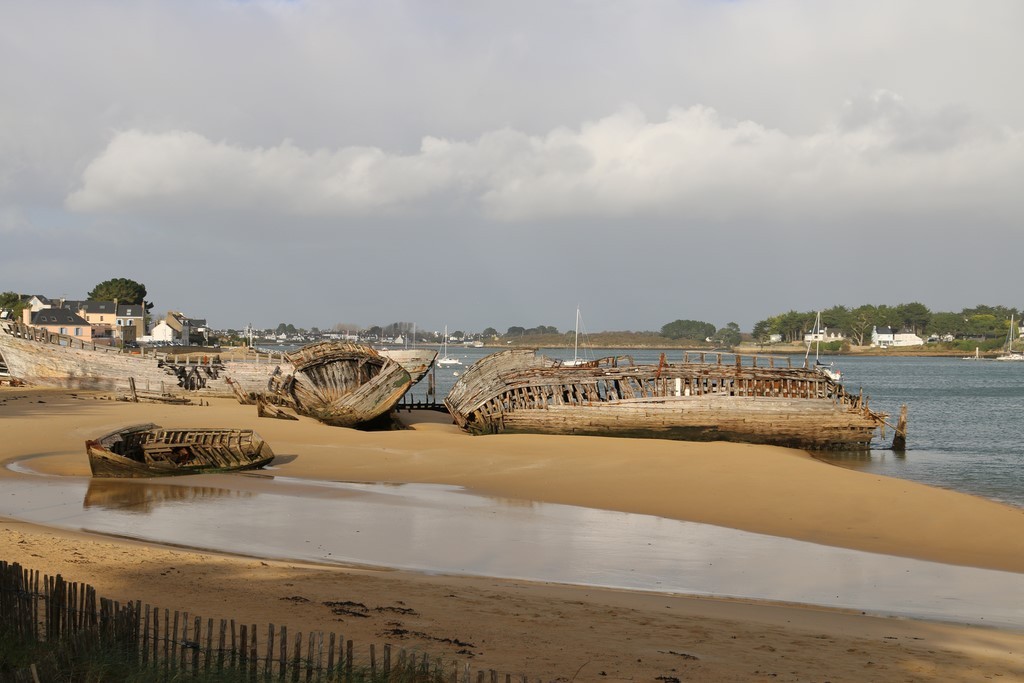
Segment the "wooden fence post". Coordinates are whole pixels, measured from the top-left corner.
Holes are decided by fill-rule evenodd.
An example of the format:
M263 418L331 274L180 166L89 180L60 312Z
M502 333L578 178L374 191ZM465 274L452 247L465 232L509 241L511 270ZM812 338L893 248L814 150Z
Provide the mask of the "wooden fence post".
M201 617L184 612L164 609L162 628L160 608L135 600L122 603L98 596L90 585L65 581L61 575L50 576L0 560L0 627L22 639L53 643L54 655L42 662L41 675L48 679L60 660L72 662L88 656L95 647L117 655L126 665L150 671L154 680L198 676L202 657L204 671L209 672L216 651L218 673L229 667L253 683L260 679L261 662L264 681L276 678L282 681L352 681L355 674L353 666L354 645L341 634L329 633L326 645L323 631L308 632L304 654L302 632L297 632L290 643L285 625L276 634L274 625L269 623L265 656L260 660L257 626L230 622L230 662L226 668L228 620L221 618L216 650L213 646L214 619L208 618L204 648ZM442 680L460 683L460 665L454 661L451 669L440 659L433 666L429 654L400 650L396 661L392 662L392 646L385 643L380 661L375 643L369 643L369 676L413 681ZM461 676L461 683L471 682L471 667L467 662ZM27 671L14 671L15 680L24 680ZM490 670L490 683L498 683L497 672ZM481 670L476 679L484 683L486 674ZM511 683L512 675L505 675L506 683Z

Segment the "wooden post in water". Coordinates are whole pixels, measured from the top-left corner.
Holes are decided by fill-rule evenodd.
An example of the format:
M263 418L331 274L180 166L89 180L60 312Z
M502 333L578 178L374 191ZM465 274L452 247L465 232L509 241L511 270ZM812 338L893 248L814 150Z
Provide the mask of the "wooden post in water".
M900 414L896 427L893 440L891 446L892 450L899 452L905 451L906 447L907 408L907 404L902 404Z

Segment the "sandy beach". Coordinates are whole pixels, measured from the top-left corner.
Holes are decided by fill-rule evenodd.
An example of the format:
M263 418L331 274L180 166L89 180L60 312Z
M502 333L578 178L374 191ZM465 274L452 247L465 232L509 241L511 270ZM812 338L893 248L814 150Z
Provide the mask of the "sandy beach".
M1024 632L875 616L841 610L396 571L332 567L226 556L53 530L11 520L0 522L1 559L92 584L108 598L140 600L205 616L341 632L358 643L389 642L544 680L610 681L653 680L757 681L967 680L1024 678ZM1024 510L971 496L834 467L794 450L736 444L517 435L467 437L436 413L404 413L407 431L367 433L324 426L310 420L288 422L256 418L255 409L223 398L198 406L123 403L96 394L4 387L0 391L0 455L45 475L89 476L83 441L128 424L151 421L165 426L252 427L271 443L282 462L274 472L297 479L450 484L498 497L567 504L699 522L835 546L1024 574ZM337 615L324 602L350 601L365 606L366 616ZM0 477L29 477L4 467Z

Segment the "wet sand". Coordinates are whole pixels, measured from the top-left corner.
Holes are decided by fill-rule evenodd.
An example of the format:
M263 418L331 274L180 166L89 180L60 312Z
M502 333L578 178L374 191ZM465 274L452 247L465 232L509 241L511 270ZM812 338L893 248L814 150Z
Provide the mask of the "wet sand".
M41 529L21 522L0 523L0 558L93 584L105 595L245 621L341 631L359 643L388 641L535 677L586 680L652 680L659 676L708 680L975 680L988 676L1024 677L1024 633L873 617L843 611L461 577L323 567L218 556ZM869 551L1024 573L1024 510L960 494L828 466L797 451L757 446L516 435L469 438L437 414L406 414L414 428L403 432L365 433L326 427L311 421L258 420L254 408L216 399L208 406L170 406L103 401L91 395L14 388L0 390L0 427L4 460L33 456L32 469L54 474L88 475L82 441L127 424L150 421L167 426L247 426L257 429L282 457L279 473L289 477L343 481L416 482L460 485L484 494L657 515ZM349 600L367 605L369 617L334 615L322 602ZM415 613L398 614L400 603ZM0 477L23 476L5 469Z

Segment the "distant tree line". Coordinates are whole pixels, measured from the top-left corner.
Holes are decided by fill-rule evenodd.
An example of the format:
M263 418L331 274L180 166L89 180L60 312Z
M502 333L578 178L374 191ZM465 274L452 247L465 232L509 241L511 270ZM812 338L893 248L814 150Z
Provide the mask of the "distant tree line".
M839 331L858 346L870 341L873 328L886 326L902 331L909 331L924 337L932 335L959 338L987 338L1005 336L1008 331L1011 315L1019 319L1021 313L1012 307L979 305L959 312L933 312L918 301L894 306L866 304L852 309L842 306L821 310L821 324L830 330ZM790 311L756 322L752 332L755 341L767 342L773 334L780 335L785 342L803 341L804 335L814 328L817 311L804 312Z
M855 308L836 306L820 311L822 326L840 332L854 344L863 345L870 341L872 328L889 326L899 331L911 331L923 337L934 335L941 337L988 339L1006 337L1012 316L1019 321L1023 311L1003 306L979 305L956 312L933 312L918 301L893 305L866 304ZM678 319L661 326L661 337L735 347L741 340L740 327L733 321L720 328L709 322L686 319ZM754 325L752 335L756 342L766 343L774 335L779 335L783 341L802 342L805 335L813 329L818 311L798 312L792 310L765 318ZM358 325L339 323L333 326L335 332L359 333L366 338L383 339L401 336L419 342L440 341L440 333L418 329L412 322L394 322L387 325L375 325L364 328ZM153 304L146 300L147 292L145 285L126 278L113 278L96 285L86 296L91 300L115 300L124 304L145 304L147 312ZM561 335L557 327L545 325L531 327L510 326L503 335L491 326L478 333L468 333L458 330L448 332L451 338L488 340L502 337L517 338ZM27 304L27 297L11 291L0 293L0 310L9 310L16 318ZM322 334L316 326L309 332L290 323L280 323L275 330L277 334ZM620 335L653 335L655 332L619 332ZM241 336L245 331L230 331Z

